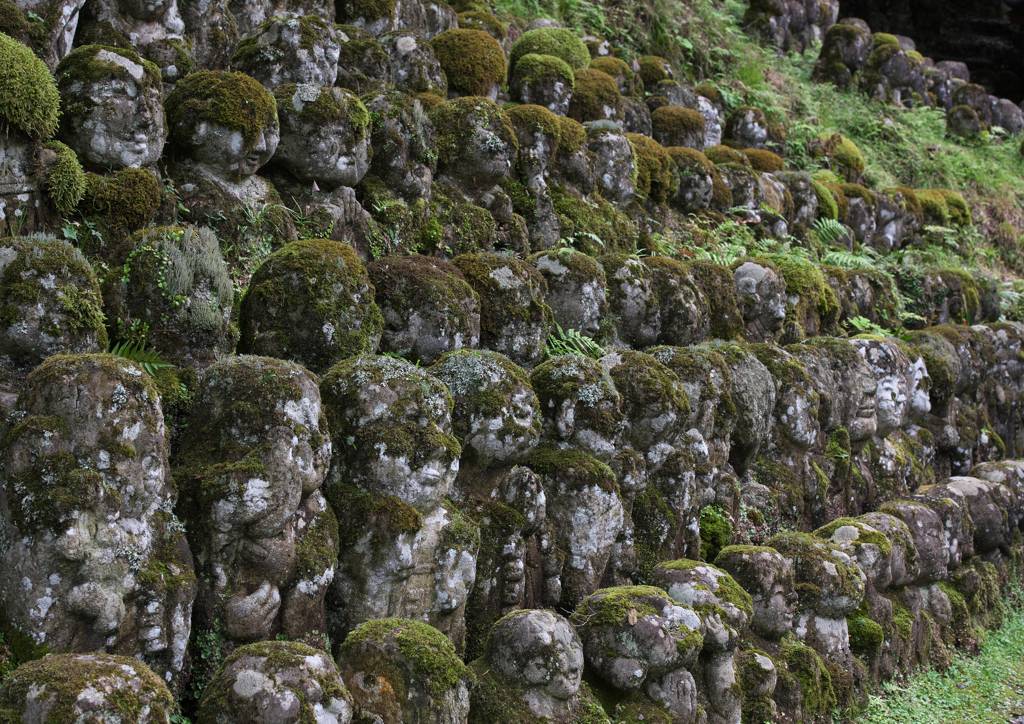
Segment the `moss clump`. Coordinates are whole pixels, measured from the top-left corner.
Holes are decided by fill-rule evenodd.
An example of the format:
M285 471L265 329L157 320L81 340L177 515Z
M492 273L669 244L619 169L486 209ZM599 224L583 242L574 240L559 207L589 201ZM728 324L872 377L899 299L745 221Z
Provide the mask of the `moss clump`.
M713 168L711 173L713 191L711 201L711 208L719 212L724 213L728 211L733 205L733 195L731 189L725 182L717 168Z
M81 207L82 213L87 216L101 216L116 239L125 237L151 222L155 216L163 200L163 186L152 172L146 169L127 168L105 177L90 173L88 177L88 186ZM105 258L120 261L127 252L124 241L97 254Z
M401 654L411 666L413 676L420 681L435 699L440 699L461 682L471 678L470 672L458 656L453 644L446 636L436 629L424 623L401 619L389 618L365 622L349 634L338 650L338 659L342 661L355 661L359 657L365 643L371 646L387 646L393 643Z
M57 159L48 172L45 183L45 187L55 208L63 216L69 215L82 199L85 193L86 185L85 174L75 152L69 147L59 141L52 141L44 144L44 148L57 154Z
M40 139L51 137L56 130L60 111L60 99L54 79L45 64L23 44L0 32L0 120L13 126L33 138Z
M873 33L873 43L875 48L885 45L895 46L899 47L899 42L895 35L879 32Z
M972 224L972 216L969 208L961 195L951 190L942 189L937 192L941 194L946 204L950 221L955 224L961 226L966 226Z
M714 85L705 82L694 87L694 91L700 96L705 98L718 108L720 109L724 107L724 98L720 90Z
M706 260L696 260L686 263L691 275L703 292L708 303L710 314L710 333L713 338L730 340L741 336L744 327L739 298L732 271L728 268Z
M488 33L482 30L457 28L448 30L434 37L430 42L432 49L447 77L450 89L462 95L473 96L487 95L495 85L503 82L506 76L506 64L504 52L497 40Z
M776 663L783 662L785 669L779 672L780 683L787 688L798 688L801 694L802 711L806 717L814 717L830 713L836 706L837 702L831 675L825 661L810 647L794 642L785 642L782 655Z
M869 210L873 214L877 206L877 196L871 191L861 185L857 184L844 183L839 186L847 200L854 198L859 198L864 200Z
M817 136L817 142L814 146L813 153L816 157L825 157L830 158L841 166L846 168L859 175L865 170L865 162L859 149L853 141L838 133L825 132Z
M459 29L470 29L481 30L486 32L499 41L504 40L507 34L505 26L491 13L472 10L458 13Z
M590 62L590 53L586 46L571 30L559 28L541 28L525 32L515 43L510 51L508 63L510 77L521 58L528 54L546 55L556 57L564 61L573 70L586 68Z
M575 450L562 450L549 445L541 445L532 452L524 464L544 479L567 483L571 489L578 491L591 487L596 487L606 492L618 493L618 485L614 474L608 466L586 453Z
M555 211L558 216L562 237L579 239L578 248L588 254L598 254L602 251L613 251L629 249L639 240L637 225L629 216L594 192L585 201L557 184L551 184L549 188ZM590 233L602 241L603 247L591 242ZM560 153L566 153L566 142L564 134L560 146ZM563 130L568 125L562 121Z
M677 170L684 175L704 173L710 174L714 168L714 164L701 152L696 150L682 147L669 147L665 149L676 162Z
M814 328L817 334L827 334L837 326L841 309L836 293L827 282L821 270L817 265L783 255L771 254L762 259L751 259L756 263L768 262L779 270L785 280L788 297L798 296L798 300L795 305L787 301L786 322L796 321L805 329Z
M634 160L637 171L636 188L638 195L655 203L663 203L675 195L678 188L678 176L674 173L675 162L663 146L652 138L640 134L626 133L634 153Z
M699 519L701 548L701 559L709 562L715 560L720 552L731 543L733 532L733 526L728 516L718 506L707 506L701 510Z
M543 134L550 146L550 152L552 157L557 153L562 131L562 124L559 117L543 106L528 104L517 106L507 111L508 118L515 129L524 131L529 134L536 133Z
M640 69L640 75L646 88L653 89L663 80L671 80L675 78L675 74L669 61L659 56L644 56L637 59Z
M950 222L950 216L945 197L940 191L927 189L916 189L915 193L924 213L925 223L938 226L948 226Z
M958 283L963 300L964 309L969 320L978 320L981 303L980 290L976 281L969 271L959 268L943 268L936 273L947 278L953 277ZM955 339L948 340L955 345L959 340ZM937 327L941 334L946 327Z
M330 44L333 35L331 26L318 15L306 15L295 18L285 18L273 16L260 23L249 37L242 39L229 61L230 65L244 72L260 72L261 66L278 61L288 52L281 42L280 29L283 24L297 22L299 30L299 50L311 51L318 45Z
M65 97L63 111L66 116L83 116L94 106L94 101L88 97L88 93L74 90L73 85L77 83L91 84L115 79L132 83L143 94L163 88L160 70L156 64L142 59L133 49L95 45L77 47L61 60L54 73L61 95ZM141 79L136 78L127 68L115 61L99 57L100 53L117 55L133 64L144 68ZM69 103L67 99L69 92L74 93L74 102Z
M242 132L248 146L255 144L265 129L278 126L277 106L273 95L257 81L249 76L238 72L204 70L192 74L179 81L164 103L169 132L168 143L173 149L181 151L189 147L196 128L203 122Z
M397 0L341 0L335 4L337 16L336 22L346 24L361 21L369 23L384 18L389 18L394 16Z
M879 652L884 641L884 631L882 626L867 616L859 613L856 615L847 617L850 645L851 649L855 654L871 656L875 655Z
M702 140L706 122L703 116L695 110L673 106L663 106L654 110L651 115L653 132L654 136L661 135L672 138L678 138L684 135L698 133Z
M752 149L746 149L741 152L747 158L751 167L755 170L762 173L773 173L785 170L786 166L785 161L778 155L768 150Z
M732 164L736 164L747 167L751 167L751 161L744 153L736 150L724 145L716 145L708 148L704 150L704 155L713 163L717 165Z
M618 120L622 118L623 100L617 84L613 78L607 74L595 69L583 69L574 71L575 89L571 98L567 114L571 118L580 122L606 120Z
M553 56L532 54L528 54L521 57L516 65L514 79L518 85L532 87L544 83L563 83L571 89L575 89L575 76L571 67L563 59ZM510 71L509 76L511 80L514 74Z
M829 189L821 182L817 180L812 180L812 184L818 203L818 213L820 218L838 220L839 216L838 204Z
M590 61L589 68L603 72L615 79L623 95L634 96L641 94L643 90L643 82L632 70L629 65L619 58L605 56L595 58Z
M612 627L629 628L631 615L636 618L648 615L659 616L661 611L653 605L651 599L670 599L662 589L651 586L621 586L601 589L584 599L570 618L571 622L578 626L592 627Z

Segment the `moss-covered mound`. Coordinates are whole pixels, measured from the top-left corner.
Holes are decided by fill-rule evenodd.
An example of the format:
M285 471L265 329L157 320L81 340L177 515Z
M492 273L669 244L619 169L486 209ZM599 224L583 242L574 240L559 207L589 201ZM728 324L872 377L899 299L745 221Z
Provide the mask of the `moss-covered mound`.
M649 199L655 203L662 203L674 196L678 187L678 178L675 172L675 162L663 146L652 138L640 134L626 133L634 152L637 172L636 186L638 194Z
M671 80L675 78L675 73L669 61L661 57L655 56L645 56L638 59L640 70L640 75L647 90L654 89L662 80Z
M273 95L254 79L242 73L204 70L190 75L178 82L164 103L169 132L168 145L172 150L180 151L189 147L196 128L203 122L242 132L248 145L255 143L265 128L278 126L277 106Z
M257 269L241 302L239 351L294 360L321 374L338 361L357 355L374 352L379 344L383 321L365 268L350 246L327 240L318 239L292 242L273 254Z
M90 84L98 81L115 79L129 81L135 84L142 93L155 89L162 89L162 82L160 70L156 64L143 59L131 49L96 45L90 45L76 48L61 60L54 73L62 97L66 96L74 83ZM74 94L74 103L69 105L65 98L63 112L67 115L82 115L90 110L95 103L88 95L80 92ZM134 76L128 67L111 58L112 54L143 68L142 78Z
M770 151L762 149L745 149L742 152L747 158L752 168L757 171L763 173L774 173L780 171L784 171L786 167L785 162L781 157Z
M614 78L624 96L638 96L642 94L644 89L643 82L639 75L634 73L628 64L620 58L606 56L592 59L589 65L590 68L603 72Z
M45 64L24 45L0 32L0 119L33 138L42 139L50 137L57 129L60 107L60 97L54 80Z
M496 39L490 34L482 30L457 28L446 31L431 39L431 46L448 80L449 89L461 95L474 96L488 95L496 84L504 83L506 75L506 64L504 52Z
M51 141L44 144L44 148L56 154L56 160L47 172L45 186L48 195L55 208L61 216L67 216L72 212L85 195L86 185L86 179L85 174L75 152L68 146L58 141Z
M397 0L340 0L335 3L336 13L336 22L345 24L363 22L367 23L386 18L390 18L394 16Z
M458 16L459 28L481 30L486 32L499 41L505 40L507 32L505 27L492 13L472 10L470 11L460 12Z
M575 70L575 87L568 109L567 116L580 122L608 120L615 121L621 120L623 111L623 100L617 84L614 78L598 70L588 69Z
M554 56L566 62L573 70L586 68L590 62L590 54L585 44L571 30L559 28L541 28L526 32L515 42L509 55L509 75L513 72L518 61L527 54L533 54Z

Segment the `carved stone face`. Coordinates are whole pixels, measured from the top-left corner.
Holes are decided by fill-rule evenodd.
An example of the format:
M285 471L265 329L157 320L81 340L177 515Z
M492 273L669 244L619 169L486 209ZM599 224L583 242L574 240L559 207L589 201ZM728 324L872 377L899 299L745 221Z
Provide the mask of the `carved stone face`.
M233 182L240 182L251 176L273 156L278 146L280 135L277 125L264 128L251 143L247 143L243 131L230 129L220 125L204 122L199 124L193 137L194 148L191 153L192 159L214 176Z
M128 70L127 76L103 77L93 81L74 80L63 91L64 121L59 132L61 139L90 165L116 169L129 167L138 168L155 164L161 155L167 134L159 84L148 83L142 66L107 50L100 50L95 60L113 62Z
M275 163L280 162L298 181L309 184L315 181L324 190L331 190L339 186L355 187L364 176L369 166L370 156L370 139L368 133L358 139L351 125L344 122L329 122L322 125L314 125L307 121L301 121L292 128L282 128L280 143L275 158Z

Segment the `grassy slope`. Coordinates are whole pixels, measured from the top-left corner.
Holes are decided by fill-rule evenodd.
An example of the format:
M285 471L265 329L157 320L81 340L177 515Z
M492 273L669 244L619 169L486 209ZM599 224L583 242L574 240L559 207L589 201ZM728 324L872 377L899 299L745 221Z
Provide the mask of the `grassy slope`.
M1005 724L1013 713L1019 713L1024 707L1024 691L1020 688L1024 678L1024 608L1017 605L1010 608L1003 628L989 636L979 655L971 658L958 657L944 674L930 671L917 676L904 688L888 683L883 690L884 696L872 697L870 705L853 721L865 724L929 724L982 723Z
M747 4L736 0L659 0L590 2L586 0L495 0L496 13L504 19L524 21L540 16L552 17L577 30L600 35L636 55L655 54L671 59L692 82L714 82L732 107L746 104L758 106L787 129L790 169L814 171L820 166L807 153L806 141L822 131L839 131L859 145L867 163L865 183L874 190L896 185L914 188L947 188L961 193L972 208L977 228L953 241L956 251L951 258L948 247L926 249L914 259L891 259L888 263L955 264L995 273L1007 280L1024 271L1024 166L1019 139L1006 139L996 134L971 142L945 138L945 113L932 109L903 110L872 103L855 91L840 95L833 87L809 81L818 48L785 58L750 41L739 26Z

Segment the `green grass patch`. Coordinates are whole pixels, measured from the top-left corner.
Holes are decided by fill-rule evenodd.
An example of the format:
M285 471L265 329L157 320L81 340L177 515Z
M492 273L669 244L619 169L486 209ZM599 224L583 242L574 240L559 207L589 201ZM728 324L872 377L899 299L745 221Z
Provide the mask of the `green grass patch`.
M1020 712L1024 703L1024 606L1020 604L1022 592L1019 588L1014 591L1015 602L1010 609L1002 629L989 634L979 654L971 659L959 654L943 675L933 670L914 676L905 686L892 682L885 684L879 695L870 697L870 703L853 721L859 724L960 724L1006 723L1014 712Z

